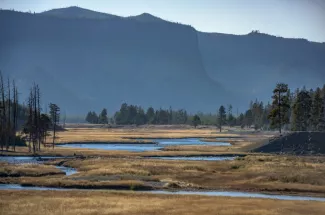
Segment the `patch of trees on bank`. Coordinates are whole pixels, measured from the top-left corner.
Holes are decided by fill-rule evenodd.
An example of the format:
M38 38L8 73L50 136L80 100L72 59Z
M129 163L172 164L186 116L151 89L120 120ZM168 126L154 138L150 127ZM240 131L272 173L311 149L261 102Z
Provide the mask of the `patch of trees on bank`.
M29 152L35 153L41 150L41 144L45 145L47 136L50 136L49 130L53 128L53 139L52 144L54 148L56 134L55 133L58 126L60 108L55 104L49 104L51 114L43 113L41 107L41 99L40 88L35 83L30 90L27 105L23 105L19 104L18 97L19 93L14 80L10 81L9 77L6 84L0 71L0 144L1 150L10 150L10 146L14 152L17 144L21 144L25 145L25 142L28 142Z

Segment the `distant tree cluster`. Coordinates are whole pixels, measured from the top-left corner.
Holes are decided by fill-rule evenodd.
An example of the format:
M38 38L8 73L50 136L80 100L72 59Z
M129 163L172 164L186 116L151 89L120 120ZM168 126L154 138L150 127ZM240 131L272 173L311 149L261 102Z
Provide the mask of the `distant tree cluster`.
M318 88L314 91L315 90L311 90L307 91L304 87L302 90L297 89L295 93L294 93L292 97L291 108L291 129L294 131L325 131L325 115L324 111L325 103L325 84L323 89Z
M153 124L186 124L188 121L188 115L186 111L182 109L178 110L173 110L172 108L166 109L161 108L156 110L152 107L150 107L145 111L142 107L134 105L129 105L125 103L121 105L121 107L119 111L115 113L114 118L116 124L121 125L136 124L134 125Z
M262 129L263 130L278 129L281 133L283 129L297 131L325 131L325 125L324 111L325 101L325 84L323 89L310 90L308 91L304 88L301 90L297 89L295 93L291 93L287 85L283 83L278 83L273 91L272 103L265 104L257 100L250 102L248 110L242 113L233 114L233 108L231 104L226 106L222 105L217 109L216 114L200 112L194 115L188 114L185 109L173 110L172 108L166 109L154 109L152 106L145 110L140 106L123 103L120 108L111 119L112 123L119 125L132 125L155 124L161 125L170 124L190 124L196 127L199 125L214 125L218 127L221 133L223 126L239 126L242 128L253 128L256 130ZM86 115L86 121L95 124L107 124L109 120L107 114L107 110L104 108L99 115L91 111Z
M325 116L324 112L325 102L325 84L323 88L324 89L316 88L315 92L312 88L308 91L305 87L302 90L298 89L293 93L291 93L286 84L281 83L276 86L273 92L273 99L272 108L268 118L271 120L271 126L274 128L278 128L280 133L282 128L287 125L289 127L294 131L325 131Z
M105 107L98 116L94 111L92 111L88 112L85 120L89 123L94 124L108 124L108 119L109 121L108 116L107 110Z

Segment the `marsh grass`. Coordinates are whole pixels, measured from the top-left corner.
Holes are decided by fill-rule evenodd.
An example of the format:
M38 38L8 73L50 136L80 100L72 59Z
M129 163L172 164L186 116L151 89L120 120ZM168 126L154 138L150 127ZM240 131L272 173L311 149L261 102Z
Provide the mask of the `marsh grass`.
M88 189L102 189L125 190L152 190L152 186L146 185L141 181L130 180L108 181L98 181L78 180L74 180L67 178L50 177L34 178L26 177L21 179L19 183L23 186L33 186L46 187L65 188Z
M56 168L52 166L45 165L39 164L9 164L4 162L0 162L0 177L20 177L24 176L37 177L52 175L65 175L65 173Z
M64 161L64 165L78 169L78 173L68 178L72 180L76 181L85 179L89 181L99 181L112 180L116 181L132 179L130 180L176 183L180 188L209 189L223 189L249 191L288 192L325 194L325 158L309 157L267 156L255 156L251 155L245 157L236 159L232 161L184 161L170 160L148 159L125 158L77 159Z
M325 158L319 157L271 156L259 155L248 155L248 156L236 159L232 161L190 161L147 159L142 159L134 157L122 158L106 158L72 159L52 161L50 164L55 164L59 163L65 166L76 168L78 173L69 177L63 176L51 177L44 180L40 176L39 178L23 177L19 179L19 183L38 186L89 188L96 187L101 188L105 187L110 188L118 187L122 183L122 189L133 189L131 181L135 181L141 184L138 186L147 186L151 187L156 185L148 185L148 182L157 182L174 183L181 189L207 189L218 190L222 189L248 191L255 191L305 193L312 193L325 195ZM35 172L26 167L26 172L31 172L22 174L19 176L39 176L45 171L40 168L33 167Z

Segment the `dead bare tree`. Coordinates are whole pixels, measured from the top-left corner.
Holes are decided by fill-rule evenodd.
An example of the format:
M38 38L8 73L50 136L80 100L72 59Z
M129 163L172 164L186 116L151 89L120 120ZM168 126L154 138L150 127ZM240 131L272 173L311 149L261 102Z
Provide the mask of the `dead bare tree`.
M17 88L15 84L15 82L13 79L13 135L14 133L13 138L13 149L15 152L16 143L17 139L16 138L17 129L18 119L17 115L18 109L18 95Z
M6 88L4 82L4 78L0 70L0 140L1 150L9 150L10 146L13 146L14 151L17 138L16 137L18 110L17 112L18 104L18 92L14 81L12 82L13 86L11 89L10 81L9 77L7 80L7 84Z
M60 107L59 109L58 105L50 103L52 104L49 105L50 111L50 115L52 123L53 129L53 138L52 147L54 148L56 136L56 131L60 117Z
M1 150L3 151L4 146L5 142L5 136L6 114L5 96L4 88L3 77L1 71L0 72L0 82L1 100L1 117L0 134L1 139L0 137Z
M10 85L10 81L8 77L8 96L7 100L8 104L8 111L7 128L7 135L5 135L9 138L7 138L6 147L7 152L9 149L9 145L11 144L12 138L11 139L12 135L11 120L11 96L10 91L11 93Z

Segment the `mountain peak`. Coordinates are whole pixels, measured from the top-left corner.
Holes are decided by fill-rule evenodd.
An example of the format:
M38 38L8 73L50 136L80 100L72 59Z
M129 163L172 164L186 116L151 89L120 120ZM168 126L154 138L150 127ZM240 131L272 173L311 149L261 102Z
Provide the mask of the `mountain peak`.
M131 16L128 18L143 22L159 22L166 21L162 19L151 14L147 13L142 13L142 14L135 16Z
M42 14L60 17L63 18L80 18L99 19L104 19L119 18L121 17L105 13L94 11L76 6L70 6L70 7L54 9L46 11L41 13Z

